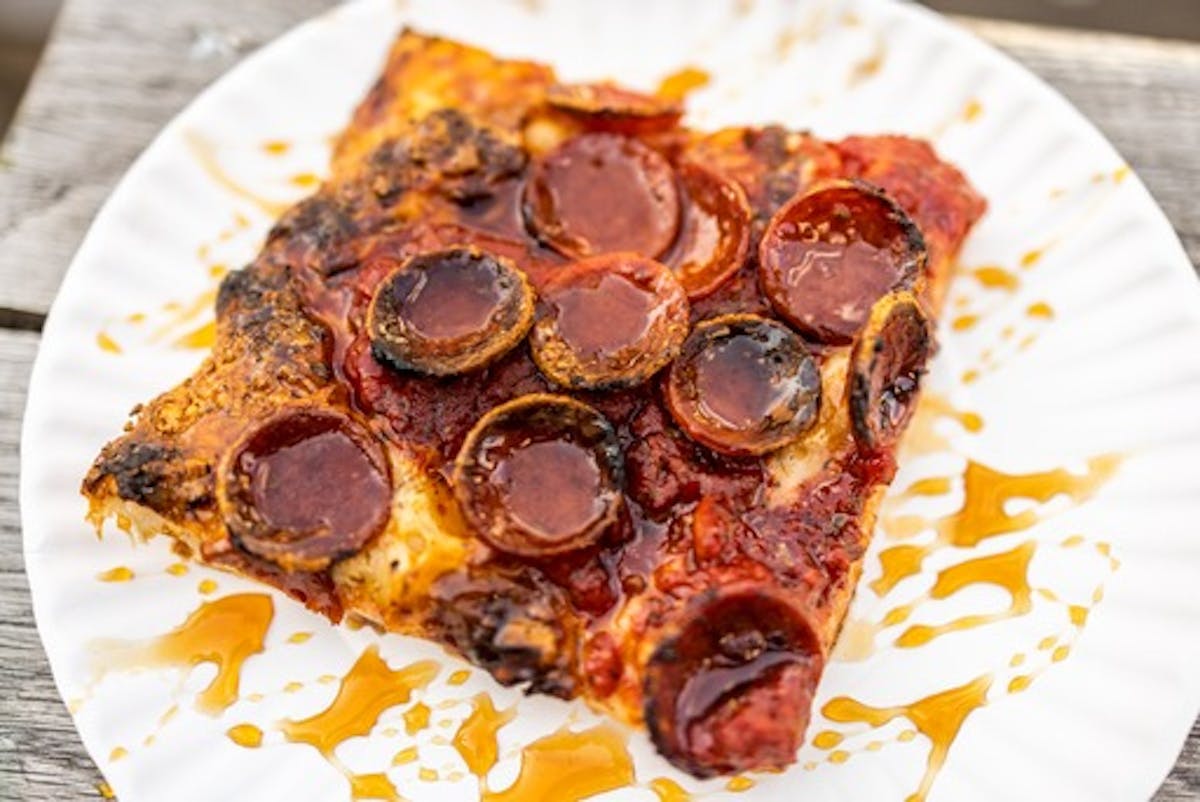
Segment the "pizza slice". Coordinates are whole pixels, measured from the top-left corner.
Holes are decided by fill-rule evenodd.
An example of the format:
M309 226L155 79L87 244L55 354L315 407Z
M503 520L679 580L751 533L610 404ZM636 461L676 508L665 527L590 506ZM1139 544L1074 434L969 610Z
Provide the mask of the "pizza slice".
M644 724L664 757L697 776L786 766L801 745L815 688L854 591L875 516L934 346L934 322L956 253L985 205L963 177L922 142L900 137L854 137L834 143L777 127L733 128L707 133L686 129L680 103L608 84L562 85L546 65L497 59L475 48L406 31L334 149L331 174L320 190L282 215L254 262L224 279L217 299L217 344L193 377L136 410L126 432L105 447L82 484L95 523L117 516L141 536L167 535L180 553L276 587L335 621L348 617L438 641L507 683L565 698L582 697L632 725Z

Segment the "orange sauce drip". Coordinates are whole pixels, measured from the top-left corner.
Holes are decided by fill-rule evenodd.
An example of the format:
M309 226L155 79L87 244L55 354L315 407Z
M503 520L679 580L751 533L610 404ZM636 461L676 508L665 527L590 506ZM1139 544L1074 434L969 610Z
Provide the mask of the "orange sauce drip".
M470 672L467 670L459 670L451 673L447 680L447 684L451 686L458 686L464 684L470 677Z
M887 47L886 42L882 36L877 36L873 49L869 55L854 64L847 79L847 88L853 88L875 76L881 70L887 55Z
M212 181L230 194L249 202L258 208L270 218L277 218L286 210L287 204L267 199L250 189L230 175L221 164L218 158L216 145L194 131L188 131L184 136L186 145L199 166Z
M915 625L908 628L896 639L895 644L902 648L913 648L923 645L944 634L960 631L1027 614L1032 608L1032 592L1028 580L1028 568L1036 547L1034 541L1028 541L1009 551L965 561L947 568L940 572L930 594L933 599L944 599L973 584L988 584L1000 587L1010 594L1010 605L1006 610L995 613L966 615L941 625Z
M246 723L242 723L229 728L226 733L227 737L236 744L245 748L257 748L261 746L263 735L262 730L254 724Z
M205 595L209 595L216 591L218 587L217 583L211 579L203 579L198 584L197 589L200 594Z
M185 575L188 571L188 567L183 563L174 563L166 567L165 571L167 574L177 577Z
M943 765L954 741L970 713L987 704L987 694L992 684L992 676L983 675L965 684L924 698L912 703L887 707L873 707L847 697L838 697L827 703L821 711L827 719L844 723L864 723L873 728L878 728L898 718L907 719L932 743L924 774L916 791L906 798L906 802L922 802L927 796L938 773Z
M414 745L403 749L397 752L392 761L392 766L401 766L416 761L419 756L418 750Z
M385 774L381 773L372 773L368 774L346 774L348 780L350 781L351 800L386 800L386 802L402 802L402 798L397 790Z
M320 177L312 173L307 172L296 174L290 178L290 182L297 187L306 188L315 187L321 183Z
M666 99L678 101L684 100L688 94L709 84L712 77L705 70L692 66L688 66L674 72L663 78L656 91L657 95Z
M463 722L454 736L452 742L470 772L483 779L495 764L498 758L497 732L505 725L512 721L516 714L516 707L497 711L491 698L486 694L478 694L472 701L472 711Z
M1031 267L1041 260L1044 254L1043 249L1035 249L1027 252L1021 257L1020 262L1021 267L1026 269Z
M1053 319L1055 313L1052 307L1048 304L1044 302L1035 302L1027 307L1026 314L1028 317L1048 320Z
M291 644L302 644L310 640L313 634L310 632L301 631L292 634L287 638L287 642Z
M101 331L96 336L96 341L97 345L102 351L113 354L121 354L123 350L121 346L109 335L105 332Z
M125 566L118 566L101 573L97 575L97 579L103 582L127 582L132 580L135 576L134 572L129 568Z
M737 776L730 779L726 784L726 790L733 792L744 792L754 787L756 783L753 779L742 776Z
M660 777L652 780L648 783L648 787L657 797L660 802L691 802L693 796L674 780L664 777Z
M429 726L431 712L429 707L423 703L418 702L403 714L403 718L405 723L405 730L408 735L414 735Z
M276 156L280 156L285 154L290 150L291 146L290 142L279 140L270 140L262 143L262 150L269 155Z
M842 743L844 736L840 733L833 731L826 730L818 733L814 736L812 742L815 747L819 749L826 750L834 748Z
M114 762L124 758L124 757L128 756L128 750L121 746L117 746L110 751L109 758L109 762Z
M951 326L954 331L966 331L974 327L978 323L979 319L978 315L974 314L965 314L953 319Z
M217 331L215 321L211 321L195 329L176 338L172 343L175 348L198 350L210 349L215 344Z
M273 603L269 596L262 594L236 594L202 604L180 626L164 635L146 642L102 641L95 644L102 671L158 667L189 668L202 663L214 663L218 672L208 686L197 695L196 708L208 714L215 715L225 710L237 700L242 666L248 657L262 652L267 631L273 617Z
M578 732L561 730L530 743L522 749L522 764L517 779L508 789L498 792L485 791L480 798L485 802L555 802L580 799L631 785L634 780L634 768L626 747L624 735L611 726L601 725Z
M179 329L197 320L203 315L210 312L215 306L218 288L214 286L201 293L191 301L185 304L178 302L169 302L163 306L163 311L169 313L170 319L151 333L149 338L152 342L161 340L171 335ZM189 337L205 327L201 327L193 331ZM177 340L176 347L188 347L179 345Z
M919 572L925 558L940 546L971 548L989 538L1024 530L1041 520L1039 511L1031 508L1010 514L1005 508L1009 501L1020 498L1043 503L1063 494L1078 504L1091 497L1115 472L1120 462L1117 455L1102 455L1089 459L1084 474L1074 474L1064 469L1022 474L1012 474L999 471L974 461L968 461L963 474L964 503L960 510L941 519L919 522L934 527L938 534L936 542L928 546L897 546L885 550L879 555L884 573L870 585L880 595L884 595L902 580ZM905 517L895 520L905 526Z
M385 710L409 701L413 690L426 686L437 674L439 667L434 661L421 661L393 671L380 656L377 646L373 645L365 650L343 679L336 697L323 711L303 720L285 720L279 727L289 741L309 743L327 757L332 755L337 746L347 739L369 733Z
M971 274L980 284L989 289L1000 289L1014 292L1020 285L1020 280L1018 276L999 266L988 265L975 268Z

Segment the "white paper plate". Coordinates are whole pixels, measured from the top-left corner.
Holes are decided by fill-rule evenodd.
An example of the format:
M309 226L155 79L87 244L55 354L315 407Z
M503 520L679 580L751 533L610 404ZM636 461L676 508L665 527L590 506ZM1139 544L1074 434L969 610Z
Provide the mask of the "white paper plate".
M78 482L101 445L119 431L128 409L187 376L203 355L171 344L212 314L163 307L192 301L214 285L207 266L250 260L270 222L272 206L305 194L292 177L323 170L328 141L376 75L390 39L404 22L513 55L550 61L569 79L612 77L646 89L685 65L699 66L714 79L691 97L690 120L699 126L776 121L829 135L898 131L932 137L943 154L963 167L992 205L962 255L931 389L956 408L981 414L985 426L974 434L948 418L926 425L894 488L900 492L919 476L960 476L966 456L1013 474L1081 465L1097 454L1123 454L1118 473L1090 500L1011 501L1008 515L1035 508L1038 523L967 549L941 549L881 600L867 585L880 576L880 551L896 543L877 537L852 614L851 634L928 591L945 566L1034 543L1029 581L1057 595L1033 592L1026 612L909 650L890 645L908 624L885 630L872 657L830 663L816 708L839 696L891 707L989 675L988 704L967 716L929 800L1133 800L1148 797L1168 771L1200 704L1200 471L1199 287L1169 224L1111 147L1056 94L1011 62L922 9L874 0L835 2L500 2L380 1L353 4L308 23L246 60L172 122L114 192L80 249L48 321L30 392L23 439L21 490L26 558L40 630L63 698L77 701L90 685L94 638L140 638L164 632L198 606L197 582L214 577L220 595L258 587L195 567L183 578L163 572L172 559L164 542L136 548L114 532L99 542L84 523ZM323 673L341 675L367 644L378 643L393 666L432 654L449 667L421 697L430 704L487 690L503 705L519 698L476 672L464 688L444 684L452 661L427 643L331 627L277 594L267 651L245 663L241 692L266 698L240 701L217 719L195 712L190 701L214 673L206 663L185 676L153 671L108 677L74 714L85 744L122 800L338 800L349 796L345 779L308 746L284 742L270 726L277 718L307 716L328 704L336 686L312 682ZM917 788L931 750L930 730L907 715L876 729L814 717L812 734L830 729L846 734L836 753L809 744L787 774L762 776L737 799L903 800ZM434 742L454 729L435 726L419 734L420 762L388 768L406 737L389 735L403 711L389 710L371 736L348 741L337 755L355 771L386 771L406 798L474 799L475 778L430 783L417 779L421 765L445 775L463 768L452 748ZM499 740L506 757L491 775L492 788L504 788L516 771L514 748L582 713L582 706L529 698ZM917 607L910 621L931 624L1011 606L1000 586L978 583ZM640 784L660 775L731 798L720 781L700 785L675 773L635 734L630 741ZM957 489L892 511L939 517L962 503ZM1018 289L987 288L966 269L995 264L1020 277ZM238 748L224 731L246 720L268 733L260 750ZM135 571L131 583L98 582L95 575L120 564ZM643 785L611 792L609 799L655 799ZM1086 628L1071 627L1067 603L1089 607ZM271 139L293 144L287 154L271 155L261 145ZM1036 677L1026 690L1007 692L1019 674ZM1053 309L1052 320L1027 313L1039 301ZM285 643L296 630L316 633L303 645ZM949 323L965 313L979 316L976 326ZM306 683L298 693L278 693L289 680ZM461 719L465 704L434 716ZM181 710L165 724L159 718L176 702Z

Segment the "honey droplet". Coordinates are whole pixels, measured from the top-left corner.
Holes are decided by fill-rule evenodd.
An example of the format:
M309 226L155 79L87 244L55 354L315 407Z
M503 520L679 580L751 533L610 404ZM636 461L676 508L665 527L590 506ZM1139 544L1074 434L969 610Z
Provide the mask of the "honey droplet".
M1023 653L1018 653L1013 655L1009 662L1009 666L1014 668L1020 666L1024 663L1026 659L1026 655Z
M262 148L268 155L277 156L281 156L285 154L290 150L291 146L289 142L281 140L269 140L262 143Z
M104 800L110 800L115 799L115 795L111 787L107 783L102 781L102 782L96 784L96 790Z
M970 585L987 584L1002 588L1010 595L1009 609L995 613L966 615L940 625L915 625L908 628L896 639L895 644L902 648L914 648L950 632L961 631L1026 614L1032 609L1032 593L1027 577L1029 564L1036 548L1034 541L1028 541L1009 551L965 561L942 570L930 592L932 599L945 599Z
M751 778L743 776L735 776L728 781L725 786L728 791L735 792L743 792L749 790L755 786L756 782Z
M262 652L266 634L273 616L273 604L269 596L262 594L236 594L204 603L178 627L164 635L145 642L97 641L93 645L100 674L115 670L165 667L185 669L207 662L215 664L217 672L210 684L197 695L196 708L212 716L228 708L237 699L242 665L251 656Z
M188 571L187 565L183 563L173 563L165 569L166 573L174 577L178 577L186 575Z
M964 384L973 384L979 379L980 375L979 371L974 369L969 369L964 371L961 377L961 382Z
M952 321L951 326L954 331L966 331L974 327L978 323L979 319L978 315L974 314L967 314L957 317Z
M1021 267L1028 269L1040 261L1044 254L1044 252L1040 249L1035 249L1027 252L1021 257L1020 262Z
M252 203L272 219L278 218L286 209L287 205L263 197L232 177L221 164L218 158L216 145L194 131L185 131L184 135L186 144L197 164L211 181L232 195Z
M1054 649L1051 655L1052 662L1061 662L1069 656L1070 652L1070 646L1062 645Z
M458 670L449 675L446 683L451 686L458 686L467 682L470 677L470 671L466 670Z
M1127 165L1123 165L1114 171L1113 175L1113 179L1115 183L1119 184L1125 180L1132 172L1131 168Z
M228 268L225 264L215 263L209 266L207 271L210 278L221 278L228 273Z
M554 802L580 799L631 785L634 780L633 764L626 747L624 735L612 726L601 725L578 732L561 730L530 743L521 750L522 762L517 779L508 789L498 792L487 791L482 796L483 802Z
M283 688L283 693L295 693L303 689L303 683L296 681L292 681L285 684Z
M945 761L949 751L963 724L972 712L987 704L987 695L992 683L991 675L983 675L961 686L949 689L908 704L886 707L876 707L864 704L848 697L838 697L828 702L821 710L827 719L843 723L865 723L876 729L897 718L907 718L931 743L926 769L916 792L908 798L909 802L919 802L926 798L933 782ZM905 741L905 733L901 733L900 739Z
M405 732L409 735L414 735L429 726L431 711L429 707L422 702L418 702L406 711L404 712L403 717L405 724Z
M648 784L649 789L658 797L659 802L691 802L693 796L675 781L665 777L659 777L651 780Z
M915 739L917 734L915 730L907 729L902 731L898 734L897 739L900 742L909 742Z
M210 595L216 591L218 587L217 583L214 580L206 578L199 582L197 588L198 592L203 595Z
M1069 605L1068 610L1071 623L1078 628L1083 628L1086 624L1089 612L1089 608L1079 605Z
M423 767L418 770L418 778L423 781L430 782L436 782L438 779L438 774L435 770Z
M993 265L977 267L970 274L983 286L990 289L999 289L1009 291L1014 291L1020 287L1020 280L1018 276L1001 267Z
M111 763L122 759L128 756L128 750L121 746L117 746L111 750L108 758Z
M815 747L819 749L826 750L831 749L841 744L844 736L840 733L833 731L826 730L818 733L814 736L812 742Z
M962 111L962 118L964 122L971 123L977 120L983 112L983 107L979 100L972 98L965 105Z
M392 766L401 766L416 761L420 757L416 746L410 746L398 751L392 760Z
M403 799L385 773L372 773L370 774L346 774L348 781L349 780L352 800L385 800L385 802L403 802Z
M497 733L503 726L512 721L516 713L515 707L498 712L488 694L478 694L472 701L472 711L464 721L454 736L452 743L471 773L481 778L485 777L497 761L498 755Z
M185 349L203 350L211 348L216 340L216 324L213 320L177 338L173 343L174 347Z
M135 576L134 572L129 568L125 566L118 566L96 575L98 580L104 582L127 582L132 580Z
M1053 319L1055 314L1053 308L1048 304L1044 302L1036 302L1027 306L1026 313L1028 317L1048 320Z
M950 492L952 485L950 477L927 477L913 482L904 492L904 496L910 497L943 495Z
M314 187L320 184L321 180L319 176L309 172L295 174L290 178L290 182L297 187L306 188Z
M849 752L842 750L836 750L831 752L828 759L830 763L837 764L842 764L848 761L850 756Z
M101 331L96 336L96 341L97 345L102 351L113 354L121 354L123 350L119 344L109 335L105 332Z
M309 743L326 756L330 756L338 745L347 739L368 734L386 709L408 702L414 689L425 687L437 674L439 667L434 661L420 661L393 671L381 657L375 644L365 650L343 679L336 697L323 711L303 720L285 720L279 727L289 741Z
M291 634L287 639L287 642L293 644L303 644L312 638L313 633L309 632L302 631Z
M1019 675L1012 678L1009 682L1007 687L1009 694L1018 693L1025 690L1032 684L1033 678L1031 675Z
M236 744L245 748L257 748L261 746L263 735L262 730L254 724L246 723L242 723L229 728L226 732L227 737Z
M666 99L680 101L685 99L688 94L709 84L711 79L709 73L703 70L689 65L672 73L662 79L656 91L657 95Z
M865 747L867 751L872 752L876 752L881 750L884 744L880 741L876 740L868 743Z

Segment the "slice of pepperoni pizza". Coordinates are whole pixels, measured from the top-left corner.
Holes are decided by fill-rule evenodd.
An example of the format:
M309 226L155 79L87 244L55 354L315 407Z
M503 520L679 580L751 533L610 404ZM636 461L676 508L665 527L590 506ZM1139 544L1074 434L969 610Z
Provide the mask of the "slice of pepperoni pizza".
M701 133L682 126L679 104L607 84L564 85L542 64L502 60L455 42L405 32L335 148L330 179L281 218L254 262L224 279L217 302L218 338L211 357L185 382L137 410L125 433L104 448L83 484L94 522L120 515L140 536L168 535L182 554L274 585L334 621L350 617L441 642L507 683L562 697L582 696L626 722L645 725L663 756L696 776L786 766L801 744L814 691L854 590L876 512L934 346L933 323L955 254L985 205L962 176L922 142L900 137L853 137L835 143L772 126Z

